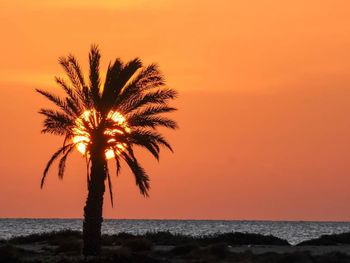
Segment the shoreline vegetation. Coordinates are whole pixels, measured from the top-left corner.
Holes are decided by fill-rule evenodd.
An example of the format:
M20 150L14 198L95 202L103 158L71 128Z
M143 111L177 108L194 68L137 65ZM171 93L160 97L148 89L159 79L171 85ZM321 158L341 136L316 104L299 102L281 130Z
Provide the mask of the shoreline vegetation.
M214 262L268 263L289 262L321 262L350 262L350 232L346 233L330 235L324 235L318 238L304 241L296 245L290 245L287 241L277 237L257 234L235 232L196 237L166 232L151 232L141 235L135 235L124 233L102 236L102 254L98 257L82 257L82 233L78 231L65 230L57 232L51 232L14 237L6 240L0 240L0 263L5 262L19 263L24 262L50 262L55 263L104 262L108 263L117 262Z

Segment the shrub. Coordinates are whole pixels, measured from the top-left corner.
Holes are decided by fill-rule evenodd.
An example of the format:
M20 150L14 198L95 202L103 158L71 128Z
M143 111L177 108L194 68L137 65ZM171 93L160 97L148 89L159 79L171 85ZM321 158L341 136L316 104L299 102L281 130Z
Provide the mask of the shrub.
M267 263L314 263L314 260L310 254L311 253L305 252L298 252L281 254L269 252L270 253L266 253L259 255L255 255L255 261L252 262Z
M265 235L249 233L233 232L235 233L225 233L212 235L208 236L203 236L197 240L202 244L222 243L226 243L230 245L277 245L286 246L291 245L287 241L271 235Z
M188 244L179 245L173 248L171 251L174 255L186 255L194 251L200 250L198 244L194 243L186 243Z
M337 252L333 252L329 253L322 255L315 256L315 262L320 263L328 263L332 262L341 263L349 263L350 261L350 256L346 254Z
M148 251L152 249L153 245L150 241L144 238L134 238L129 240L128 240L123 243L123 247L129 248L131 251L135 252L144 251Z
M148 232L143 236L147 239L150 240L154 243L160 245L181 245L185 243L194 242L195 238L194 237L178 234L172 234L171 232L167 231L163 231L159 232Z
M322 235L322 236L318 238L305 241L304 241L300 243L296 245L298 246L305 246L310 245L314 246L327 245L349 244L350 244L350 232L346 233L337 234L329 235Z
M209 253L218 258L222 258L220 259L226 258L229 254L230 253L228 247L229 246L225 243L216 243L211 245L206 248Z
M11 245L7 244L0 247L0 263L10 263L8 262L14 263L21 262L19 258L20 256L20 251Z
M55 243L55 241L70 239L75 238L79 238L80 239L82 237L81 232L77 231L69 230L65 230L61 231L56 231L43 233L27 235L28 236L20 236L12 238L8 240L9 243L18 244L24 244L31 243L48 241L51 243Z
M106 246L121 245L126 241L131 239L136 238L136 236L132 234L122 232L115 235L102 235L102 241L101 239L102 245Z
M58 253L63 253L76 254L80 254L82 246L82 242L79 240L67 240L64 242L62 241L56 249L55 252Z

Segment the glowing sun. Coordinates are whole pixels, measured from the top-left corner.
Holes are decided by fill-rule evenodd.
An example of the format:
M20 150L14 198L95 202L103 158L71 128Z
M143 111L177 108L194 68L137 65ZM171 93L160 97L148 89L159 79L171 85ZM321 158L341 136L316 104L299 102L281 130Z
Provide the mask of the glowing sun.
M130 129L127 125L126 120L123 115L118 112L114 111L110 111L106 118L104 122L109 124L102 134L109 138L106 143L105 156L108 159L114 158L116 154L117 155L124 151L127 145L124 143L116 140L118 134L122 135L126 133L130 133ZM78 151L84 155L89 154L89 146L91 142L91 131L99 127L101 120L101 116L94 110L86 110L80 117L76 119L75 124L75 128L73 128L73 138L72 140L75 144Z

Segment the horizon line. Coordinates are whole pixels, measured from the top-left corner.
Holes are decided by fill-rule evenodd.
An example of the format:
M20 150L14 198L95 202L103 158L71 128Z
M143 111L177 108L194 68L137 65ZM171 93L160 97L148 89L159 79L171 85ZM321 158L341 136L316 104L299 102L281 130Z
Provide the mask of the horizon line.
M302 220L280 219L188 219L180 218L182 219L160 218L107 218L103 218L103 220L127 220L134 221L138 220L149 221L224 221L247 222L291 222L296 223L294 222L305 223L350 223L350 221L342 220ZM16 220L83 220L83 217L61 217L63 218L55 217L0 217L0 220L12 219Z

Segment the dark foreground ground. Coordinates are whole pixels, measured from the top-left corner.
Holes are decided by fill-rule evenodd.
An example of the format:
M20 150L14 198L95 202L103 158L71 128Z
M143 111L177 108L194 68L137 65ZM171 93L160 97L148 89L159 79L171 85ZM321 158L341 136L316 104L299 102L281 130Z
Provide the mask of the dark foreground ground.
M68 231L47 233L13 238L9 240L0 240L0 263L5 262L13 263L28 262L76 263L81 262L105 262L109 263L116 262L124 263L139 262L214 262L261 263L287 263L291 262L300 263L324 263L328 262L341 263L350 262L350 232L338 235L323 236L319 239L311 240L292 246L286 241L272 236L265 236L256 234L236 233L221 234L196 238L182 235L174 235L168 232L149 233L138 236L122 233L117 235L103 236L103 252L100 258L84 258L81 254L82 241L80 232Z

